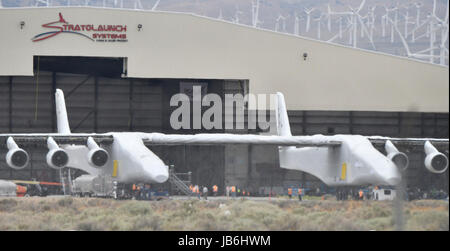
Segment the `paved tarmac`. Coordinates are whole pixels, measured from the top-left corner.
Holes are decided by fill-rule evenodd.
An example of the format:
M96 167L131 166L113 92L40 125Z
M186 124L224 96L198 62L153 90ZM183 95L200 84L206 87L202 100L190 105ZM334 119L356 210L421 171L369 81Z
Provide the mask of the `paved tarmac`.
M209 196L208 195L207 200L213 201L234 200L241 200L241 199L257 201L285 201L289 200L289 199L285 197L254 197L250 196L249 198L248 196L242 197L236 197L216 196ZM195 196L170 196L169 199L174 200L184 200L199 199ZM298 201L298 197L292 197L293 198L289 201ZM205 200L202 196L200 200Z

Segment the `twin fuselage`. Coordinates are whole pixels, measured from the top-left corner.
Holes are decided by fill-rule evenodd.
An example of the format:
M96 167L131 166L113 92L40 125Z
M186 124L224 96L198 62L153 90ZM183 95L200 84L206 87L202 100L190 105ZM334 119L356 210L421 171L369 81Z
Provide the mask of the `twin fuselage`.
M305 136L310 140L320 142L325 140L342 142L341 146L331 147L303 147L299 148L286 146L279 148L280 167L288 169L303 171L314 175L330 186L345 186L369 184L384 185L396 185L401 179L401 175L394 162L374 148L366 137L355 135L340 135L330 136L316 135L314 136ZM75 146L71 145L61 146L67 151L70 160L68 166L83 170L93 175L111 175L120 182L129 183L162 183L168 180L169 174L167 165L155 154L144 145L143 139L150 134L129 132L131 133L108 133L114 137L113 144L104 148L110 153L110 158L104 167L97 168L90 164L87 157L89 150L86 146Z

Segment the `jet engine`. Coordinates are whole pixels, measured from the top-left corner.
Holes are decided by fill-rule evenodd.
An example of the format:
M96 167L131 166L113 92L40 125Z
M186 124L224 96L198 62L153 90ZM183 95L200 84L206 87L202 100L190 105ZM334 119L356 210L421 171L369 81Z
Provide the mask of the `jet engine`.
M448 158L444 154L440 152L428 141L427 140L424 146L424 147L426 155L425 161L424 162L425 166L430 172L438 174L444 173L447 170L448 166Z
M102 148L101 149L95 141L94 141L92 137L89 137L87 141L87 146L89 149L88 156L88 160L89 164L95 167L101 167L105 166L108 161L109 157L109 155L107 151Z
M399 151L389 139L385 143L385 149L387 153L387 157L392 161L393 161L396 166L401 170L403 170L403 171L407 169L409 165L409 160L408 156L404 153Z
M28 153L24 150L18 147L18 146L12 137L7 138L7 147L9 151L8 152L6 156L6 161L8 165L9 166L14 169L22 169L26 167L29 162L29 157Z
M56 143L52 137L47 138L47 144L49 151L46 156L46 160L48 165L53 168L56 169L61 169L65 167L68 163L69 161L69 157L66 151L60 148L57 143Z

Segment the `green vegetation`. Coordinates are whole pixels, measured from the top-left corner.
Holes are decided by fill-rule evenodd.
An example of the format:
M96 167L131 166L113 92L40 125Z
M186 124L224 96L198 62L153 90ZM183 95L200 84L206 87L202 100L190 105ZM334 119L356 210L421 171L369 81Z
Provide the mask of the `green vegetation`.
M142 201L116 201L108 199L74 198L69 197L55 198L31 198L0 198L0 230L189 230L346 230L395 230L392 208L392 202L382 201L354 201L314 200L299 202L295 200L289 200L255 201L242 199L232 200L212 200L208 201L188 200ZM449 203L444 201L424 201L405 202L404 212L405 218L405 230L449 230Z

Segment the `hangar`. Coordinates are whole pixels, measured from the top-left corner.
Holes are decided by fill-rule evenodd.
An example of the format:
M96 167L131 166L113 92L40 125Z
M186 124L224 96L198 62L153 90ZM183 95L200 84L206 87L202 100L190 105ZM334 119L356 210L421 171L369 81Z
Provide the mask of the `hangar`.
M197 130L174 130L169 123L170 114L176 108L169 105L170 99L175 93L186 92L195 85L201 85L205 92L221 95L241 93L270 94L279 91L285 93L293 134L354 134L402 137L421 137L448 138L449 104L449 72L448 67L313 40L183 13L124 10L86 7L59 7L55 8L22 8L0 9L0 132L26 133L37 132L54 132L56 128L53 94L57 87L65 91L72 132L136 131L172 133L206 133L219 131ZM283 187L300 183L308 187L320 187L321 183L315 178L302 172L279 169L275 148L260 146L160 146L151 148L167 163L174 165L177 172L193 172L193 183L203 185L237 185L255 192L266 186ZM29 149L33 161L28 168L18 171L10 169L3 160L6 150L0 143L0 179L34 179L50 181L60 180L59 173L47 167L44 160L46 149ZM443 175L429 174L423 166L423 148L411 146L404 150L410 155L411 165L407 172L408 184L426 189L435 188L448 190L448 171ZM261 133L257 130L219 130L234 133ZM248 113L255 112L256 104L249 103L242 107ZM439 149L448 155L448 149Z

